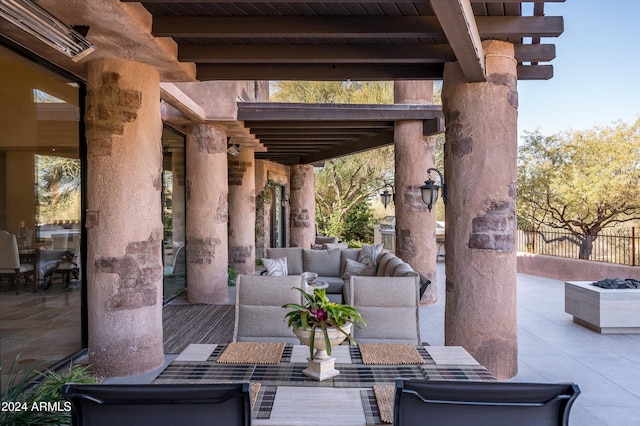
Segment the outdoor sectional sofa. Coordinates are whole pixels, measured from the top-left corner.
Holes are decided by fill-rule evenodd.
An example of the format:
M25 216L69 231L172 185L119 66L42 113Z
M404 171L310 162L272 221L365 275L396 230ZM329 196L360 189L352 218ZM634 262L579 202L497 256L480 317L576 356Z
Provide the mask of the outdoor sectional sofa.
M345 275L348 259L358 260L360 249L339 249L317 250L298 248L273 248L267 250L267 259L287 258L288 277L262 276L244 277L238 281L238 286L243 287L243 281L250 281L255 288L250 292L262 294L257 300L249 301L246 297L242 297L243 288L238 288L237 309L237 317L247 306L257 304L272 306L273 314L284 317L284 311L279 308L285 303L278 294L269 295L268 286L264 286L264 291L257 291L261 278L266 282L285 281L306 272L314 272L318 274L318 280L328 283L327 294L330 300L339 303L348 303L358 309L367 323L366 327L354 328L352 334L359 343L405 343L420 344L419 322L420 276L413 268L392 253L384 250L377 256L376 263L377 267L371 276ZM274 338L283 338L274 334Z
M300 275L304 272L313 272L318 274L318 280L325 282L329 285L326 292L330 300L340 303L350 303L350 276L345 275L347 260L357 261L360 254L360 249L348 248L344 249L336 248L320 250L297 247L288 248L267 248L266 259L287 258L288 275ZM419 274L407 263L402 260L390 251L382 250L376 258L376 267L371 276L386 278L397 277L415 277L419 278Z

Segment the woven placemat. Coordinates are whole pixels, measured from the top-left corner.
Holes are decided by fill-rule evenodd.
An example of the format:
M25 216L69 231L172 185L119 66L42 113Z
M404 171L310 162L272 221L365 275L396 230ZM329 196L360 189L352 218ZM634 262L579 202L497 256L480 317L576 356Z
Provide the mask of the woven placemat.
M279 364L285 347L285 343L275 342L231 342L217 360L218 363L243 364Z
M424 364L424 360L413 344L396 344L362 343L359 346L363 364L393 365L406 364Z
M380 419L385 423L393 423L393 413L395 393L395 385L374 385L373 388L377 403L380 415Z

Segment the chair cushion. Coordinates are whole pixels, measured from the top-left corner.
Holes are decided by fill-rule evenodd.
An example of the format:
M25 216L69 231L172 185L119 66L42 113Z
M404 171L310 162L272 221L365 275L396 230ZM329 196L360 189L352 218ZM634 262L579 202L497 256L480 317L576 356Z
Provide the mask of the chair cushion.
M304 271L313 272L317 273L320 276L340 277L340 249L324 250L318 250L304 249L302 253L304 269Z
M333 243L333 244L338 243L338 237L318 236L316 236L315 241L316 244L320 244Z
M266 254L266 258L275 259L273 258L286 257L287 259L287 263L288 273L292 275L301 275L304 271L303 267L302 254L302 247L289 247L287 248L268 248Z
M419 287L417 277L388 278L352 276L349 285L350 296L348 302L358 309L367 325L359 329L354 330L354 336L360 343L371 342L398 342L420 344L418 311L419 305Z
M266 269L267 273L266 275L271 276L287 276L288 274L287 257L277 258L271 259L267 258L263 258L262 262Z
M298 340L286 323L284 318L287 311L282 305L289 303L302 304L302 294L298 291L292 289L292 287L302 288L302 277L293 275L285 277L267 276L239 275L236 285L236 312L234 332L234 341L283 341L289 343L297 343Z

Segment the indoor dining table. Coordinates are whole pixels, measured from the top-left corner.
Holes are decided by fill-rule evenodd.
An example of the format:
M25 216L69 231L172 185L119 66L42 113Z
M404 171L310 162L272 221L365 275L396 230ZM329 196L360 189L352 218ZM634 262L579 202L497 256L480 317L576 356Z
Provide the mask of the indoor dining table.
M494 376L460 346L382 345L390 353L396 353L398 349L415 348L415 358L407 361L400 358L370 360L368 349L361 345L341 345L333 348L332 356L336 358L335 367L341 373L337 376L323 381L316 381L302 374L308 363L309 347L301 345L280 344L281 352L275 359L242 358L253 348L262 355L269 351L260 346L266 344L245 342L238 353L239 358L229 360L227 356L235 344L191 344L159 374L153 383L213 383L250 382L252 391L252 425L296 426L325 424L338 425L388 425L392 416L393 394L396 379L470 380L489 381L495 380Z

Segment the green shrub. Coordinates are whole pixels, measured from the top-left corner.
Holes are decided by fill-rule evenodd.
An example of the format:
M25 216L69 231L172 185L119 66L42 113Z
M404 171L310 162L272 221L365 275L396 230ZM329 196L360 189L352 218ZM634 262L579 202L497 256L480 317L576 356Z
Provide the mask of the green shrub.
M3 409L0 413L0 425L11 426L67 425L71 424L71 416L70 407L59 391L61 386L66 383L96 383L95 379L90 375L89 367L70 363L69 367L60 373L49 371L42 372L32 369L25 372L21 371L14 372L18 357L11 364L5 389L1 396ZM9 411L4 409L6 403L12 403L13 407L20 409ZM35 382L35 386L29 386Z

